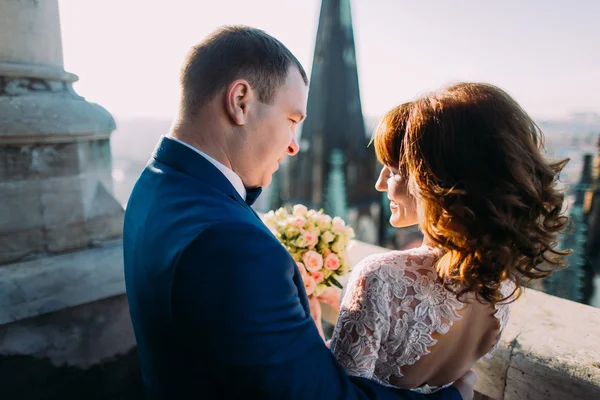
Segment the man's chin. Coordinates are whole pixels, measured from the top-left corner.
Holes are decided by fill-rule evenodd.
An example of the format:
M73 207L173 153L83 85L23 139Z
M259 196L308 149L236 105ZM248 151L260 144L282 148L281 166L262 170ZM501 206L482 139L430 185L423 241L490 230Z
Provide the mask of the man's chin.
M272 176L268 176L270 177L264 179L261 185L260 185L263 189L269 186L272 182Z

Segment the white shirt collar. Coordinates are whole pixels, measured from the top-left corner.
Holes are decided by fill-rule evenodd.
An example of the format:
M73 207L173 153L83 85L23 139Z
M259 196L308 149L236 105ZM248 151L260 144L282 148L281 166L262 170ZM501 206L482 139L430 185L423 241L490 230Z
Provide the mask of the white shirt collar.
M173 137L169 136L169 139L173 140L191 149L196 152L202 156L212 164L227 178L243 200L246 200L246 190L244 185L240 177L233 171L218 161L209 156L191 145Z

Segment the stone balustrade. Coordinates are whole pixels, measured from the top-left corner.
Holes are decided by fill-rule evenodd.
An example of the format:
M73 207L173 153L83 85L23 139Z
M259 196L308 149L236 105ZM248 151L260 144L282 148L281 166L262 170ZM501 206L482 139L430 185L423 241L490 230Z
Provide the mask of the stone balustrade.
M600 309L587 306L526 289L524 295L516 302L508 325L501 340L501 344L492 359L480 361L475 368L478 375L477 391L495 400L532 399L600 399ZM115 241L98 248L5 266L0 269L0 326L63 309L118 296L124 292L121 241ZM353 264L368 255L388 250L361 242L357 242L349 253ZM325 307L323 318L334 324L337 317L333 311ZM7 351L10 344L5 342L0 348Z

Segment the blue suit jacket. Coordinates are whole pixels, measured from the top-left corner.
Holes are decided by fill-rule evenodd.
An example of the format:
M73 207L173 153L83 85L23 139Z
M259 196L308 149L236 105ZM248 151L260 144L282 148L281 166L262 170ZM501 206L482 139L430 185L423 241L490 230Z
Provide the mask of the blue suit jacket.
M123 240L126 286L146 393L150 399L323 399L418 399L422 398L461 399L454 387L427 397L408 391L386 388L366 379L349 378L322 341L311 318L306 294L296 264L285 249L262 223L221 172L196 152L168 138L162 138L149 163L134 187L126 210Z

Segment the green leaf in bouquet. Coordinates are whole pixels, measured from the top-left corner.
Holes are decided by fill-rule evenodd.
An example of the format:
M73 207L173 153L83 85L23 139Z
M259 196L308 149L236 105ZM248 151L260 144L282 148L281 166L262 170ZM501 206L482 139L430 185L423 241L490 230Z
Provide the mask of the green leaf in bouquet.
M331 282L332 283L336 286L341 289L343 289L343 287L341 283L334 278L336 277L331 276L329 279Z

